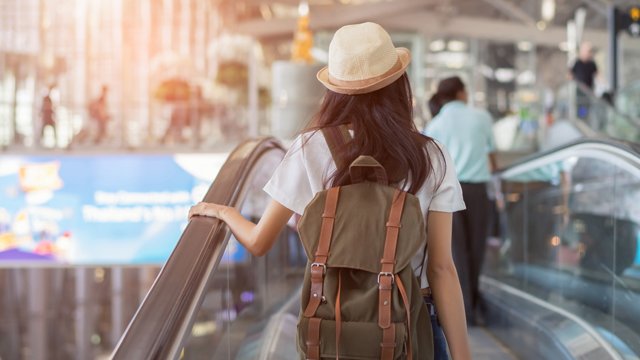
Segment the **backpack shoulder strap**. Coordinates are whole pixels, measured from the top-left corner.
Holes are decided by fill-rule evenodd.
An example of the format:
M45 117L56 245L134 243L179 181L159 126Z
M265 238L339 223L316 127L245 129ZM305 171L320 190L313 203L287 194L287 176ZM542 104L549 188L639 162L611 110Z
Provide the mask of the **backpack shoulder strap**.
M338 125L340 126L328 127L321 129L327 143L333 159L336 164L338 168L343 168L345 164L344 163L345 160L339 156L341 148L349 142L352 138L349 132L347 125Z
M394 193L388 220L386 224L386 237L384 245L383 256L381 260L381 270L378 276L379 299L378 314L378 324L383 333L383 340L381 344L381 360L387 360L393 359L393 355L395 344L395 328L391 321L392 296L391 291L395 281L395 272L396 250L401 223L401 219L406 196L406 192L397 189Z
M340 187L329 188L327 192L324 211L322 215L322 223L319 236L319 239L315 254L314 262L310 264L310 299L304 312L304 317L313 317L315 314L322 300L323 294L323 290L324 276L326 272L326 263L328 259L331 243L340 190Z

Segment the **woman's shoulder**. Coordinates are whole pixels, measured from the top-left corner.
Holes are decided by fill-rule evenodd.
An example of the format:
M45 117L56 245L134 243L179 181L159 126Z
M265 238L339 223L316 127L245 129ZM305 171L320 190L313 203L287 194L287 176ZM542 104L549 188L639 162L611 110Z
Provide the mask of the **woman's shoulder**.
M449 154L444 144L434 138L430 138L430 140L426 143L425 147L427 154L432 161L437 159L442 160L446 160L446 156Z
M322 134L317 134L321 131L309 130L311 131L304 131L297 135L294 139L290 140L284 140L283 143L284 146L289 149L289 152L306 150L308 146L315 147L321 146L324 144L326 147L326 143Z

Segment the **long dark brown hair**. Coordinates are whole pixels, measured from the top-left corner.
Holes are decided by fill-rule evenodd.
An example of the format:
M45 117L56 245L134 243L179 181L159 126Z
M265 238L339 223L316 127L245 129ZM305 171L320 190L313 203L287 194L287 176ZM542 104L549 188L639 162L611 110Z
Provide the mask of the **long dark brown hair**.
M325 185L340 186L351 184L348 165L360 155L371 155L385 168L390 184L399 183L404 188L409 184L408 192L416 194L433 171L432 159L428 155L427 145L434 142L432 138L425 136L418 131L413 121L412 91L406 73L397 80L384 88L370 93L358 95L346 95L327 90L318 113L314 117L305 132L316 131L329 127L350 124L354 134L352 141L337 152L343 166L338 165L338 169L325 180ZM438 149L443 170L445 165L443 152L434 143L431 149ZM441 183L444 172L436 184Z

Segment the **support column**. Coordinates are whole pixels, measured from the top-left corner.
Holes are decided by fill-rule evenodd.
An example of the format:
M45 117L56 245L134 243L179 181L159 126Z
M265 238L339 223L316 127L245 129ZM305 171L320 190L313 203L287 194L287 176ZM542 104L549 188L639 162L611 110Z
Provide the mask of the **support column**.
M120 337L123 333L125 324L124 313L124 284L123 267L112 267L111 270L111 342L114 346L117 344Z
M88 315L88 293L87 284L88 282L90 269L79 267L75 269L75 358L81 360L90 358L89 349L90 329Z
M614 95L618 88L618 39L617 18L618 12L615 6L611 4L608 9L608 23L607 27L608 33L608 46L609 74L610 90Z
M28 289L27 293L28 309L28 341L27 345L29 349L29 358L33 360L47 360L47 337L46 301L48 294L46 287L45 273L46 269L38 268L32 268L27 270L28 274Z

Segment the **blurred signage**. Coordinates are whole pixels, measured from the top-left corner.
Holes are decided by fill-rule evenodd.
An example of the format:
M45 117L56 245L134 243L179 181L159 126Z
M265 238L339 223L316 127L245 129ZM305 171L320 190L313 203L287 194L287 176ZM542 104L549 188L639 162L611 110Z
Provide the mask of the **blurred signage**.
M631 7L628 12L629 19L628 20L627 29L630 34L635 37L636 37L640 36L640 7Z
M135 264L164 262L172 251L186 225L189 207L202 199L228 154L129 155L63 156L52 157L34 156L0 156L0 265L7 262L44 262L64 264ZM241 261L247 253L243 248L232 244L227 255L229 261Z
M627 9L626 11L613 6L611 7L612 11L613 27L617 35L617 32L623 30L628 32L631 36L636 37L640 37L640 6L634 6Z

